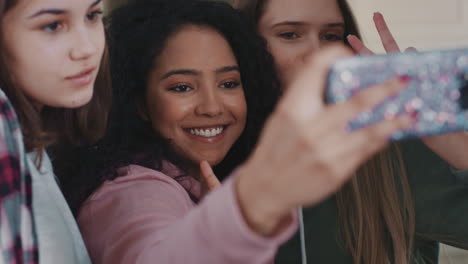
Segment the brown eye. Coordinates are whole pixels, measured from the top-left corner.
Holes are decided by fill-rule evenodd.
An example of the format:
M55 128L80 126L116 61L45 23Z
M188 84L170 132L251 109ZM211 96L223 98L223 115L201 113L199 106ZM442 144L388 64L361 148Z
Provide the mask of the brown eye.
M279 37L287 40L291 40L299 38L299 35L297 33L293 32L286 32L282 33L278 35Z
M63 26L62 22L58 21L57 21L50 23L42 27L42 31L43 30L50 33L55 33L59 31L63 28Z
M237 87L241 84L239 82L231 81L227 82L225 82L221 85L221 89L222 88L232 89Z
M342 41L345 39L341 36L336 34L324 34L322 37L322 39L330 42L335 42Z
M175 92L180 93L187 92L193 90L190 86L186 85L179 85L172 87L167 90Z

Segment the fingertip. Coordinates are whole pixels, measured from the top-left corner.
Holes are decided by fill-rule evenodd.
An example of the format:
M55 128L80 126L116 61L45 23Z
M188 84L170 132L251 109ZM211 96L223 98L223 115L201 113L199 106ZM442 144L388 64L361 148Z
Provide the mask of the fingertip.
M352 34L349 34L346 38L349 44L352 45L358 44L359 40L360 41L358 37Z
M418 52L418 50L414 47L409 47L404 51L407 52Z
M208 167L206 166L210 166L209 165L208 161L204 160L203 159L200 163L200 167L203 171L203 169Z
M362 42L360 40L357 36L350 34L346 37L346 38L348 42L351 46L352 48L356 48L355 49L360 47Z

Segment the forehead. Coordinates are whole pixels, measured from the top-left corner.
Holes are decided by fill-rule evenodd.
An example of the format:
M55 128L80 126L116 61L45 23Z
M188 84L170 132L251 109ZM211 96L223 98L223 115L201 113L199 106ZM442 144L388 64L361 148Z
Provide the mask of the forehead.
M228 42L220 33L213 29L205 26L185 26L169 38L161 54L157 59L157 65L160 66L164 65L171 67L208 67L219 67L219 64L236 64L236 59Z
M313 24L322 24L343 22L343 18L336 0L268 0L264 13L261 19L261 22L271 25L287 21L303 22Z
M92 5L96 3L102 1L94 0L18 0L12 11L20 13L29 14L33 13L39 10L46 9L54 9L71 11L78 10L86 10Z

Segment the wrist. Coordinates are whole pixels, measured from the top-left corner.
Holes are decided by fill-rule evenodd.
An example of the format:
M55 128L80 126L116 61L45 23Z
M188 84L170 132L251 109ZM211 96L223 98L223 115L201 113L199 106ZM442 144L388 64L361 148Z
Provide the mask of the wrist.
M265 171L258 171L250 166L246 165L239 169L235 182L235 193L244 219L251 230L260 235L267 236L272 236L278 233L286 226L291 223L292 217L292 209L287 206L281 201L277 197L274 192L271 184L271 180L261 177Z

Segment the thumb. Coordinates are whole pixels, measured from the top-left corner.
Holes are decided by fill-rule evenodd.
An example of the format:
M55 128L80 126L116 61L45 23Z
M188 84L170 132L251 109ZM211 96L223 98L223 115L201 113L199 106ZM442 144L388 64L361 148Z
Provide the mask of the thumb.
M202 180L203 181L205 182L207 187L208 187L208 190L212 190L216 188L222 184L220 182L214 173L211 167L207 161L202 161L200 164L200 165Z

